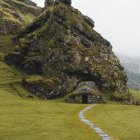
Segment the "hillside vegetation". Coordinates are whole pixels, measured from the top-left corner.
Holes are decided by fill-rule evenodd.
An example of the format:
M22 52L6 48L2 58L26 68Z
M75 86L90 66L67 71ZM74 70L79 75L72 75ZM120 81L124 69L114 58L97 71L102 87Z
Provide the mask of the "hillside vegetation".
M62 140L66 139L71 140L75 140L79 139L82 140L89 139L89 140L94 138L98 140L99 138L97 134L91 130L87 126L80 122L77 115L80 110L87 105L83 105L69 104L64 103L63 99L59 100L45 101L39 99L29 92L22 87L21 82L22 77L23 73L21 73L13 68L4 63L0 59L0 117L0 140L8 140L6 139L15 140L45 140L43 139L52 140Z
M32 22L41 12L41 8L37 7L36 5L27 3L23 0L24 1L16 0L0 0L0 30L0 34L14 34L16 33L23 28Z

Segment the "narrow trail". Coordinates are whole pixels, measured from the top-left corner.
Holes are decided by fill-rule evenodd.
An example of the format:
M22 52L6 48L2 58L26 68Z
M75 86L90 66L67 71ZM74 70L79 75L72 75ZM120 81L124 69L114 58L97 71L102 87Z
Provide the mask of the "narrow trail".
M79 116L80 120L96 131L96 132L102 139L103 140L113 140L110 136L106 134L103 130L95 126L95 124L94 124L84 117L85 112L89 110L94 107L95 107L95 103L94 105L87 107L84 109L80 111Z

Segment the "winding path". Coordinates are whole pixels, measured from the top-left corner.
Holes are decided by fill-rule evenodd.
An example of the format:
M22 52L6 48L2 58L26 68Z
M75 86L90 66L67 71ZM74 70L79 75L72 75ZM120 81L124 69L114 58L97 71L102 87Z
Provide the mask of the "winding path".
M113 139L102 130L99 128L94 125L96 124L94 124L88 120L84 117L84 113L94 107L95 107L95 103L94 105L87 107L84 109L80 111L79 116L80 120L85 123L90 127L95 130L98 135L103 139L101 140L111 140Z

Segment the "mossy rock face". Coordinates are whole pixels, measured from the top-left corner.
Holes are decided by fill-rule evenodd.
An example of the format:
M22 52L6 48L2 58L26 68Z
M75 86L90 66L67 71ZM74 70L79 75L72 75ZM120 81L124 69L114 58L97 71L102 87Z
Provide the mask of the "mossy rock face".
M70 1L72 0L55 0L55 2L62 3L63 3L70 6L72 2Z
M37 7L36 4L29 0L1 0L0 3L0 34L7 35L11 34L15 34L17 33L23 28L32 22L41 12L41 8Z
M18 53L20 52L9 52L11 53L7 53L9 54L5 56L5 54L3 54L4 56L4 62L8 64L9 65L13 65L13 63L17 64L15 66L21 65L20 64L20 62L23 61L24 57L23 56Z
M61 82L59 78L55 77L48 79L42 76L36 75L31 75L33 76L28 76L23 79L22 82L25 88L26 88L37 95L39 97L43 99L49 99L54 98L61 95L61 91L60 93L61 87Z
M134 100L131 94L127 94L124 92L118 94L118 92L114 92L112 95L112 99L116 101L122 102L128 104L134 104Z
M133 105L140 105L140 101L135 99L132 95L133 94L127 94L123 92L118 94L117 92L114 92L111 97L112 99L112 100L121 102L126 104Z
M45 0L45 7L48 7L54 5L54 0Z
M14 62L13 65L15 65L23 70L27 73L31 74L38 74L42 75L47 78L53 77L57 77L61 79L63 87L65 94L70 93L76 89L79 83L83 81L94 81L99 90L103 90L105 89L114 91L118 91L118 94L122 92L128 94L127 77L125 73L124 74L124 69L121 65L117 57L113 54L111 44L98 33L93 29L94 25L94 21L84 15L79 11L68 5L61 3L55 3L54 5L47 8L36 20L20 33L17 37L18 43L18 47L17 52L24 58L19 62Z

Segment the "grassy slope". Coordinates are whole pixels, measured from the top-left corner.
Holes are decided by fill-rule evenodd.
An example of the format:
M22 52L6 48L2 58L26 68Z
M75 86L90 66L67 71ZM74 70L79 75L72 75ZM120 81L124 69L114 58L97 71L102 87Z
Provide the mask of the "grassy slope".
M95 132L94 132L87 126L80 121L78 117L78 112L82 109L87 105L65 104L63 100L42 101L35 97L30 93L23 88L20 83L21 79L21 74L13 68L7 65L0 61L0 140L57 140L101 140ZM0 49L3 54L3 49Z
M8 53L14 50L15 46L15 45L12 40L12 36L4 35L0 35L0 61L2 61L4 54Z
M2 9L0 11L1 12L3 13L3 18L6 19L11 22L12 21L18 24L22 25L24 25L22 24L27 25L33 21L36 17L34 13L38 10L39 12L39 7L32 6L28 5L23 2L18 1L16 0L12 0L13 3L14 1L15 8L12 7L8 2L5 2L2 0L0 1L0 5L2 5ZM14 14L19 14L21 18L21 19L14 16ZM22 22L21 20L22 18ZM23 22L25 23L22 23Z
M3 140L9 139L12 140L45 140L43 139L52 140L66 140L64 139L73 140L97 140L99 139L97 135L89 128L81 122L79 120L77 114L81 109L85 107L85 105L82 105L68 104L52 101L43 101L36 99L21 98L17 92L13 90L13 88L9 85L3 85L0 89L0 127L0 139ZM22 89L25 93L24 89Z
M140 106L130 106L126 105L114 104L110 103L112 104L101 105L97 105L97 106L86 113L86 118L87 118L92 122L94 122L97 126L101 128L115 140L140 140ZM140 92L133 91L132 94L134 94L134 95L136 99L140 99Z
M140 91L132 90L131 89L131 93L135 99L140 101Z

